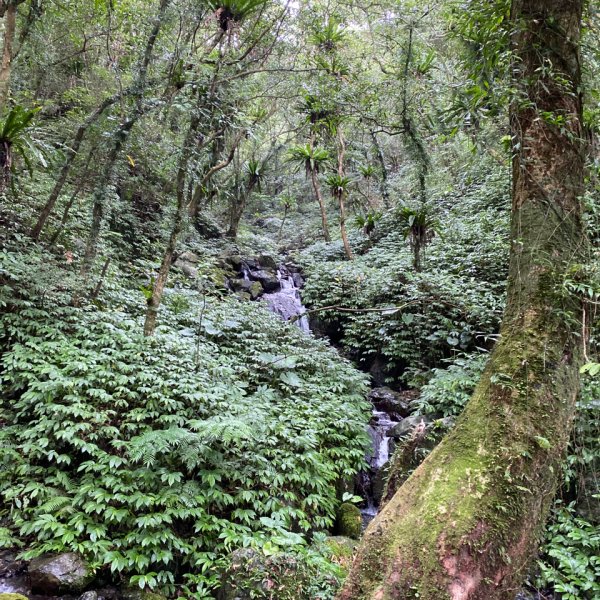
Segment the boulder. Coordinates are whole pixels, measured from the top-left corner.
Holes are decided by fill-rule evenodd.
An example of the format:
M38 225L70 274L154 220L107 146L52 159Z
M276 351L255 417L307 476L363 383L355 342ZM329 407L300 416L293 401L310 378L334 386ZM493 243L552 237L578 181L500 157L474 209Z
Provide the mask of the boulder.
M86 592L80 596L78 600L99 600L98 592L94 591L88 591Z
M47 594L70 592L81 592L92 581L93 575L90 569L83 559L77 553L66 553L58 555L44 556L32 560L28 567L32 589Z
M265 556L253 549L246 548L235 551L231 556L230 566L222 578L221 586L216 595L217 600L250 600L258 598L278 598L277 591L284 590L288 593L298 588L299 580L302 576L296 557L290 554L281 553L270 556Z
M217 239L222 237L222 233L217 223L206 214L199 213L193 221L193 224L197 232L206 239Z
M197 264L200 262L200 257L195 253L190 251L186 251L179 255L175 264L179 267L178 262L186 263Z
M338 509L336 517L335 528L336 535L357 539L360 537L362 530L362 516L360 510L356 505L349 503L342 503Z
M278 267L278 263L272 256L265 254L260 254L258 258L257 257L257 262L259 266L267 269L273 271L277 271Z
M191 279L196 279L198 276L198 270L194 267L192 263L177 260L175 264L183 273L187 277Z
M256 270L251 270L249 276L251 280L260 282L262 286L267 293L279 291L280 287L280 282L277 276L276 272L265 270L267 269L260 269Z
M408 401L402 394L387 387L379 387L372 389L368 396L369 401L379 410L404 418L410 414L410 406Z
M431 426L432 420L428 417L424 415L414 415L405 418L388 432L388 436L396 439L404 437L411 434L418 426L424 427L427 429Z
M260 281L254 281L243 279L232 279L229 283L230 287L233 291L238 292L249 294L250 299L255 300L259 298L264 292L264 289Z

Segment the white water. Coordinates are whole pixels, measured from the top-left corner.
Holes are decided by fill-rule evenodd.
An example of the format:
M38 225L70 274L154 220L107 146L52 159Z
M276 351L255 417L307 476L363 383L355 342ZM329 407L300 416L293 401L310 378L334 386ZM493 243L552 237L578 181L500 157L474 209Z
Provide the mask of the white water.
M368 428L369 433L373 441L373 448L371 456L367 458L372 469L377 470L383 466L390 458L389 442L391 438L386 435L389 431L397 422L391 420L389 415L385 412L374 409L372 421Z
M299 289L294 281L293 275L283 266L278 269L277 276L281 286L280 291L264 294L262 298L269 306L271 311L279 315L286 321L304 314L306 310L301 301ZM297 326L303 331L308 333L310 331L308 317L304 315L294 321Z

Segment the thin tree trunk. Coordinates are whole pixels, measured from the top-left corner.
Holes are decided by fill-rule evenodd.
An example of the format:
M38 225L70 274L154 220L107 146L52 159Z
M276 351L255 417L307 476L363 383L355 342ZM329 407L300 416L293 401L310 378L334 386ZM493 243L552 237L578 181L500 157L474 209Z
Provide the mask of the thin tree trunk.
M110 187L114 174L116 160L131 130L144 111L143 102L146 86L148 69L152 58L154 47L163 23L166 12L171 0L160 0L159 8L154 21L153 26L147 41L143 57L137 75L134 86L135 104L131 113L116 131L113 137L113 145L107 159L103 173L98 183L94 196L92 215L92 222L81 269L82 275L87 275L94 262L107 200L110 191Z
M353 254L349 242L347 234L346 223L346 214L345 209L344 194L339 195L340 219L340 225L341 235L346 255L349 260L353 260Z
M346 225L345 198L346 191L341 191L338 197L340 212L340 231L346 255L349 260L353 260L353 254L348 239ZM338 177L343 178L345 174L344 168L345 154L345 141L341 124L338 127Z
M563 276L582 262L586 250L579 198L583 190L585 146L581 120L579 41L583 0L514 0L512 11L515 51L516 84L522 93L511 110L511 128L518 144L513 166L513 191L510 262L507 303L499 340L479 384L454 430L443 440L401 488L368 527L339 600L385 600L418 598L422 600L512 600L526 575L556 489L571 428L579 385L578 369L581 359L581 302L561 291ZM558 126L540 116L540 112L563 116L564 124Z
M96 108L78 128L58 178L45 205L42 210L34 227L31 233L31 237L37 241L63 189L68 177L72 164L76 157L86 132L91 125L111 106L122 96L118 94L106 99Z
M148 304L144 326L144 336L152 336L156 328L158 313L165 287L176 250L179 237L183 229L187 211L185 188L185 182L189 163L192 153L194 137L198 129L200 121L198 116L193 116L181 151L176 182L177 206L172 228L155 283Z
M385 207L389 209L389 201L388 170L385 162L385 158L377 134L373 131L371 134L372 141L376 152L376 155L380 164L381 172L380 190Z
M322 196L317 173L315 169L311 169L311 179L313 187L314 192L320 209L323 233L324 240L327 242L331 241L328 225L325 202Z
M79 183L64 208L60 223L58 227L52 236L49 243L49 247L52 247L58 240L67 222L72 207L84 186L85 186L89 172L89 164L93 156L93 152L90 152L87 158L83 175L80 180Z
M13 55L13 46L15 38L16 30L17 1L12 1L6 6L5 19L5 23L4 38L2 54L2 58L0 66L0 113L4 112L9 96L11 70Z

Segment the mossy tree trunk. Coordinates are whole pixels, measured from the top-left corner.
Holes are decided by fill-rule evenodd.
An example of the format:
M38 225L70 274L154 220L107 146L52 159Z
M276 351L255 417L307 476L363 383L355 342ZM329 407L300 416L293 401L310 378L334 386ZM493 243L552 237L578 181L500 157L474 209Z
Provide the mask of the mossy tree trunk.
M511 124L517 145L514 159L510 265L507 304L500 337L482 379L456 426L400 489L369 526L339 600L381 600L418 598L422 600L513 600L526 573L555 492L572 423L579 384L580 339L574 332L581 331L581 308L577 300L560 293L563 273L583 259L585 248L579 197L582 192L585 150L581 120L579 41L583 0L514 0L512 8L515 82L521 93L511 109Z

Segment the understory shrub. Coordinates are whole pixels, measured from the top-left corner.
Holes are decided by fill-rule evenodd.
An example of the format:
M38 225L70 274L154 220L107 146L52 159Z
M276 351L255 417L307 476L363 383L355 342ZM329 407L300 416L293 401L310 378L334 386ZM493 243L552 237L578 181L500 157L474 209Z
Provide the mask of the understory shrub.
M337 506L336 487L340 480L351 478L364 464L368 410L364 377L325 344L278 319L259 304L243 303L231 298L215 302L189 290L170 291L189 299L165 315L155 338L141 337L142 292L120 291L115 281L101 300L102 311L91 305L76 308L57 301L66 290L50 286L44 302L29 290L11 293L11 286L28 267L5 256L2 274L2 317L0 335L5 351L0 364L3 390L0 417L0 547L20 546L26 559L48 552L76 551L89 560L94 568L143 588L160 589L172 595L183 584L187 597L210 597L229 552L243 546L273 551L304 545L306 534L332 526Z

